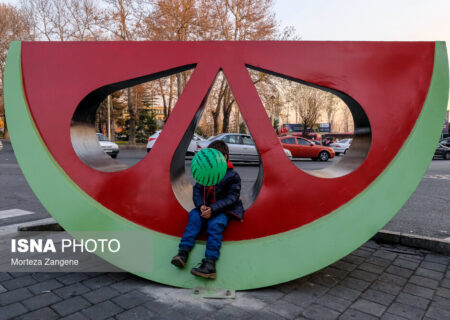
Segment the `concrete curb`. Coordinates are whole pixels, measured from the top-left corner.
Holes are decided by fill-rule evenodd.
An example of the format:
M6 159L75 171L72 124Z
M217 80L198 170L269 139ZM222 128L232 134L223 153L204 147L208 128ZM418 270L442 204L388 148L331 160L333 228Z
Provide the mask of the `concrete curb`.
M381 230L371 239L379 243L399 244L406 246L415 248L428 250L437 253L443 254L450 255L450 241L448 241L441 239L423 236L407 234L403 233L385 230Z

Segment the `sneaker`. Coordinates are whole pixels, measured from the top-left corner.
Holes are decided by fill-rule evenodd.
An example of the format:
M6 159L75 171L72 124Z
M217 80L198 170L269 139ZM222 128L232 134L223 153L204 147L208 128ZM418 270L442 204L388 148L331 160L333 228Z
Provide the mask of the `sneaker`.
M191 269L191 274L195 275L196 276L205 278L210 279L216 279L216 275L215 260L203 259L199 267L198 267Z
M184 268L186 264L188 258L189 252L185 250L179 250L178 254L172 258L171 263L172 264L179 268Z

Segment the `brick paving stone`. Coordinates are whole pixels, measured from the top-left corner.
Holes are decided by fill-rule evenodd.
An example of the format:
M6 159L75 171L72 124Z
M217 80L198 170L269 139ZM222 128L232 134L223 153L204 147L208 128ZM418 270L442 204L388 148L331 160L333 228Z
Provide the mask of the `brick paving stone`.
M342 312L346 309L351 305L352 301L345 299L340 298L332 295L326 294L316 301L317 304L328 307L329 308L337 311Z
M119 292L109 287L103 287L86 293L82 296L92 303L95 304L108 300L115 297L119 295Z
M419 262L412 261L403 259L400 257L398 257L393 263L393 265L403 268L414 270L418 267L419 263Z
M308 282L300 286L298 290L293 291L282 298L282 299L286 301L302 307L306 307L313 303L329 289L326 287Z
M115 284L110 285L110 287L120 292L121 293L125 293L141 287L149 283L145 280L144 279L140 279L136 277L133 277L119 282L113 283Z
M40 282L50 280L64 275L67 273L57 272L36 272L38 273L33 273L32 276L34 279Z
M76 312L76 313L69 315L65 317L58 319L61 320L89 320L88 318L81 313L80 312Z
M278 300L271 304L267 307L267 310L280 316L286 319L293 319L300 315L304 310L303 308L283 300Z
M342 280L343 279L348 275L348 272L343 270L338 269L330 266L320 271L321 273L329 275L336 279Z
M371 254L372 256L372 251L364 249L363 249L360 248L352 252L352 254L360 257L366 258L370 256Z
M279 316L267 310L256 310L258 311L254 311L251 316L248 320L272 320L278 318L279 318Z
M268 288L265 288L249 291L246 292L251 296L255 298L263 301L267 303L272 303L280 298L285 294L281 292L272 287Z
M89 276L83 273L71 273L66 275L58 277L57 280L63 283L63 284L68 285L83 281L90 278Z
M12 303L21 301L30 297L32 297L32 294L28 289L24 288L14 290L5 292L0 294L0 306L4 306Z
M275 286L276 289L286 294L289 293L297 288L298 284L293 281L291 281L289 282L283 283Z
M380 317L386 309L386 306L379 304L378 303L363 299L358 299L358 300L354 302L351 306L351 308L361 311L365 313Z
M421 286L433 289L435 289L438 287L439 283L437 280L432 279L414 275L407 281L410 283L412 283Z
M350 272L350 271L354 270L357 266L356 264L351 263L340 260L340 261L334 263L332 266L338 269Z
M17 318L19 320L38 320L36 319L43 320L47 320L58 319L59 317L57 313L56 313L51 309L47 307L40 309L23 315Z
M350 277L346 277L348 278L343 279L339 284L346 287L359 291L363 291L369 287L371 283L366 281Z
M365 262L358 266L358 269L373 273L378 274L378 275L382 273L384 273L383 272L385 268L384 266L381 266L370 263Z
M338 282L338 280L332 276L332 275L320 272L316 272L315 274L309 276L308 279L310 281L314 283L322 285L329 288L335 286Z
M181 319L191 320L192 318L187 317L184 315L173 309L170 309L167 313L163 314L160 319L164 320L168 320Z
M356 269L358 270L353 270L353 271L349 273L349 276L362 280L369 282L372 282L378 278L378 274L371 273L366 271L360 270Z
M60 302L52 305L51 308L55 310L56 312L62 316L66 316L68 315L84 309L90 307L91 305L87 300L79 296L76 296Z
M401 277L408 278L415 272L409 269L393 265L390 265L385 271L385 272L396 275Z
M95 305L85 309L82 312L85 316L92 320L101 320L106 319L124 311L124 310L110 301L105 301L103 302Z
M393 261L385 259L375 256L371 255L373 256L368 257L365 262L369 263L383 267L385 267L389 266L392 262Z
M364 313L355 309L350 309L352 308L348 309L339 317L339 320L375 320L379 319L378 317Z
M95 277L82 281L82 284L88 287L92 290L98 289L98 288L102 287L107 286L116 282L113 278L110 277L106 274Z
M379 319L384 320L409 320L405 318L397 315L386 312L385 312L381 318Z
M402 287L392 283L378 280L371 285L370 289L381 291L390 294L397 295L402 289Z
M62 299L53 293L45 293L27 299L22 301L21 301L27 309L32 310L40 309L41 308L46 307L60 301Z
M439 255L431 253L427 253L424 259L426 261L443 264L444 265L449 265L450 261L450 258L447 256L443 255Z
M124 309L129 309L138 306L138 305L146 303L148 300L147 296L138 291L134 290L125 294L120 295L112 299L113 302L118 305Z
M380 245L374 241L370 240L368 241L362 245L362 248L368 248L366 249L374 251L380 248Z
M450 319L450 311L448 310L437 308L433 306L432 306L427 310L426 315L428 317L434 319L441 320L446 319Z
M121 320L134 320L151 319L155 318L155 314L148 309L141 306L140 306L133 308L117 315L115 317L116 319Z
M421 309L407 305L395 302L389 307L390 308L386 311L389 313L395 314L410 320L414 320L416 319L418 320L423 319L422 318L425 313L425 311Z
M211 319L228 319L226 320L233 319L247 319L251 317L252 313L247 310L243 309L243 308L230 305L228 305L220 310L216 312L216 311L209 313L212 314ZM210 318L205 317L205 319L209 319Z
M365 291L361 297L368 300L387 306L390 305L395 298L396 296L394 295L379 291L377 290L369 289Z
M32 293L36 295L45 292L54 290L63 286L63 284L58 281L54 279L50 279L42 282L40 282L28 287L28 288Z
M338 285L328 291L329 294L342 298L353 301L357 299L361 294L361 292L353 289L351 289Z
M2 282L12 279L12 276L5 272L1 272L0 275L0 282Z
M421 268L420 267L416 270L415 275L421 276L439 281L443 278L444 274L441 272L439 272L427 269Z
M5 289L1 284L0 287L0 293L3 293L7 291L6 287Z
M431 299L433 295L434 291L431 289L419 286L409 283L404 287L403 291L406 293L409 293L413 295L414 295L428 299Z
M364 262L365 260L364 258L356 255L350 254L348 255L341 260L343 261L358 265Z
M59 296L64 299L66 299L73 296L81 295L89 291L90 291L90 289L82 284L80 283L76 283L71 285L60 288L53 291L54 292Z
M441 287L450 288L450 279L445 278L441 281L440 285Z
M396 253L388 251L389 250L379 249L373 253L373 256L388 260L392 261L396 259L398 255Z
M448 299L450 299L450 290L445 288L438 288L436 291L436 295L447 298Z
M317 320L329 320L336 319L339 317L340 313L336 311L317 304L314 304L310 306L301 314L308 319Z
M420 297L416 296L406 293L401 293L396 297L396 302L397 302L415 307L425 310L428 306L430 304L430 300Z
M443 264L426 261L423 261L420 265L421 268L427 269L440 272L445 272L447 268L446 269L446 265L443 265Z
M163 301L164 297L159 298L161 299L150 300L152 301L147 301L143 306L150 310L151 311L156 314L160 314L161 315L166 313L173 307L173 303L170 303L166 301Z
M7 281L2 282L2 286L9 290L13 290L19 288L28 286L37 283L37 281L30 275L26 276L24 276L19 278L15 278Z
M15 318L16 317L29 311L21 304L17 302L3 307L0 307L0 320L9 319Z
M407 281L408 280L402 277L387 273L382 273L384 274L380 275L378 279L381 281L388 282L394 284L398 286L403 286Z
M25 276L28 276L31 275L27 272L9 272L9 275L13 278L17 278Z
M133 275L129 274L131 273L123 272L112 272L114 273L110 273L107 275L116 281L116 282L124 280L132 277Z

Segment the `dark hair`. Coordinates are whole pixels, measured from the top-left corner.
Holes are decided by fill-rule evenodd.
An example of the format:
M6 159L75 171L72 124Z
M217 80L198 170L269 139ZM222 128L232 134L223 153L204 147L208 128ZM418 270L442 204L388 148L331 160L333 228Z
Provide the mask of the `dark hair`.
M208 145L208 148L211 148L215 149L219 151L227 158L229 157L229 149L227 145L224 141L220 140L215 140Z

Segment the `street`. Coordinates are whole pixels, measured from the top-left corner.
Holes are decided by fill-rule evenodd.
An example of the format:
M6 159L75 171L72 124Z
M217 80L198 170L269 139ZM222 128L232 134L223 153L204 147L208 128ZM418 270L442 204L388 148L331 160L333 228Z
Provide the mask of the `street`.
M425 176L415 192L396 216L386 225L385 230L445 239L450 237L450 204L449 200L450 180L450 161L442 160L433 160ZM4 147L0 152L0 212L7 211L4 219L0 214L0 226L9 225L46 218L50 216L34 195L27 183L14 156L10 143L4 142ZM250 188L258 175L259 167L254 165L239 165L235 166L241 177L243 189ZM133 150L125 149L120 152L117 159L129 166L136 164L148 153L143 149ZM308 159L294 160L295 165L303 170L311 170L323 168L339 161L341 157L339 156L327 162L314 162ZM189 169L190 161L186 160L186 171L189 179L193 182ZM17 211L21 216L14 215Z

